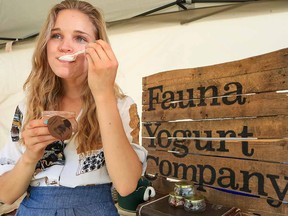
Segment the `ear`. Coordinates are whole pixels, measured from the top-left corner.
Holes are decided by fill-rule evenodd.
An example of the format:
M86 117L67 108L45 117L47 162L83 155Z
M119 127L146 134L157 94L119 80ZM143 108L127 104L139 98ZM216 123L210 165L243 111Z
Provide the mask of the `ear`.
M143 199L144 201L148 201L150 197L154 197L156 194L155 189L153 187L149 186L148 186L145 191L144 194Z

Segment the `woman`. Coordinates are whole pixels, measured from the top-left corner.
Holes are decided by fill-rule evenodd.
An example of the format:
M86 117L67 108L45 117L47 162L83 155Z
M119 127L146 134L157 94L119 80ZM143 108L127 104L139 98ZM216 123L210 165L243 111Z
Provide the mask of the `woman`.
M32 70L24 86L26 97L24 102L17 107L14 118L11 132L12 136L12 141L6 145L0 154L0 200L7 203L12 203L27 191L27 195L21 204L17 212L17 216L42 215L81 215L85 216L94 215L118 215L111 196L111 182L121 196L126 196L135 190L138 181L145 169L147 151L138 144L139 120L135 103L127 96L123 95L115 83L118 64L107 38L105 24L98 10L86 2L70 0L65 0L52 8L39 36L33 58ZM79 131L69 139L64 141L64 146L59 139L52 136L47 125L47 120L41 119L41 113L45 110L55 110L76 112ZM85 54L79 54L75 61L70 62L59 60L61 56L74 53L81 50L85 50Z

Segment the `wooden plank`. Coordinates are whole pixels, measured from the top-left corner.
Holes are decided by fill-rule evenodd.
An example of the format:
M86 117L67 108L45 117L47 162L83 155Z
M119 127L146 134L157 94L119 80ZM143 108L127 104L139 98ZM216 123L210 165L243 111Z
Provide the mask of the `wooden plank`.
M243 212L243 216L246 215L253 215L253 213L261 214L261 216L281 216L288 215L288 205L283 203L278 207L273 207L268 204L266 199L254 197L242 196L224 192L213 188L205 187L206 192L200 191L205 196L207 201L216 204L233 207L237 207L241 209L241 212ZM163 194L167 194L174 189L175 182L168 181L167 179L161 176L159 176L154 180L152 182L153 187L158 191L156 192Z
M214 140L180 139L176 139L169 145L165 145L170 142L167 138L162 138L154 140L147 138L143 138L142 144L149 152L154 150L167 151L178 153L183 155L188 154L194 154L210 156L217 156L233 158L237 158L253 160L276 162L284 163L284 162L288 163L288 139L268 140L262 139L258 140L240 141L233 141L228 139L220 140ZM274 154L267 154L267 152L276 153Z
M205 138L205 139L210 138L216 139L223 138L228 138L230 137L238 139L281 139L287 137L288 131L288 116L278 116L276 117L272 117L233 119L228 119L208 121L189 121L167 122L144 122L142 128L142 137L153 137L157 139L162 138L178 137L194 139Z
M238 75L231 77L225 77L223 78L220 76L226 73L219 73L219 77L213 79L207 80L196 81L190 77L183 80L177 80L173 79L165 80L159 82L157 86L149 84L143 86L144 91L143 94L143 104L148 104L150 98L155 98L157 94L163 94L168 92L172 92L176 96L175 100L179 100L178 91L182 93L181 100L186 100L194 98L213 97L227 95L227 93L231 93L236 92L233 94L244 94L265 92L269 92L280 90L288 90L288 67L274 70L257 72L257 73ZM158 102L160 103L164 100L161 96ZM211 89L207 91L203 91L206 89ZM172 78L173 76L172 72L171 74Z
M288 188L288 164L271 163L256 161L243 160L215 157L210 157L199 155L188 155L184 157L176 157L171 153L164 151L150 151L149 153L147 162L148 164L146 172L150 174L192 181L200 185L196 188L200 191L205 192L205 188L202 187L202 185L233 191L239 193L265 198L271 197L274 199L287 202L288 198L287 192Z
M154 104L144 105L142 108L142 121L170 121L184 119L204 119L221 118L244 117L264 116L279 115L288 115L288 93L260 93L262 94L242 95L218 98L196 99L188 101L179 101L176 103Z
M143 78L142 81L144 89L147 89L146 86L157 86L165 80L174 80L181 83L183 82L182 80L192 80L196 81L216 79L220 77L231 77L246 74L256 73L256 72L269 70L280 69L288 67L288 48L284 48L286 49L279 50L269 53L240 60L226 63L191 69L172 70L172 71L163 72L148 76Z

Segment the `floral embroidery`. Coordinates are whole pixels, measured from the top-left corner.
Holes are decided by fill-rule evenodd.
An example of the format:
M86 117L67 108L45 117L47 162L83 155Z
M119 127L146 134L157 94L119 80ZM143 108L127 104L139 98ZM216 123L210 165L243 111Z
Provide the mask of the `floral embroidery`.
M129 125L132 129L131 133L130 133L132 137L132 142L136 144L139 144L139 136L140 126L140 122L139 117L137 112L137 108L136 104L132 104L130 107L129 111L130 119Z
M66 145L60 141L57 141L50 144L46 147L45 152L41 160L39 160L36 166L35 172L36 174L40 172L41 171L45 170L45 169L54 165L64 165L65 161L64 149Z
M90 172L99 169L105 165L105 161L104 152L102 151L95 151L97 152L93 152L88 155L81 155L79 159L79 166L76 175L78 175Z
M5 158L0 158L0 165L15 165L16 164L15 160L14 160L7 158L3 157Z
M22 125L23 115L18 106L17 105L13 119L11 130L11 135L12 141L16 142L19 141L19 136Z

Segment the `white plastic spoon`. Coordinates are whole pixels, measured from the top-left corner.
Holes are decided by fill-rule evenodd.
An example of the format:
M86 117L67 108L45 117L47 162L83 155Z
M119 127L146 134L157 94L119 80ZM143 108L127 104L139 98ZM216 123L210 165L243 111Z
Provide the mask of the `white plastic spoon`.
M73 54L64 55L59 57L58 59L63 61L67 61L71 62L76 60L77 56L80 54L85 53L85 50L81 50L77 52L76 52Z

